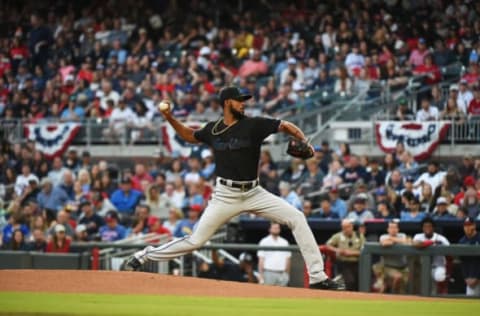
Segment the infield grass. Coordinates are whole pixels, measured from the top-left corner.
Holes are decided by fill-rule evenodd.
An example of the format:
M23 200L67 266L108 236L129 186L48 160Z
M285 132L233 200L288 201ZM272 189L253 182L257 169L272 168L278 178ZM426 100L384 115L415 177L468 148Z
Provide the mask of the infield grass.
M0 315L136 315L145 316L149 315L222 316L247 316L320 315L339 316L343 315L368 316L384 315L393 316L407 316L420 315L424 316L459 315L473 315L480 310L480 301L476 300L428 301L370 301L334 299L273 299L194 297L139 295L72 294L37 293L25 292L0 292Z

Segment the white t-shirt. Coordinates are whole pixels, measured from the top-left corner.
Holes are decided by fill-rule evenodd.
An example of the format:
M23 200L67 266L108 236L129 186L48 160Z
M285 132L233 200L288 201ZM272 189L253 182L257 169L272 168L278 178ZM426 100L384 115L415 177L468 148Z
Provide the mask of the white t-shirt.
M287 259L291 257L291 251L265 251L261 250L257 252L257 257L264 257L264 270L283 272L287 269ZM261 246L277 246L279 247L288 246L289 244L287 240L279 236L280 237L273 238L272 235L268 235L268 236L262 239L259 244Z
M447 173L443 171L439 171L432 176L427 172L424 173L415 181L414 186L416 186L420 185L423 181L429 184L432 188L432 192L435 192L435 190L442 182L446 174Z
M432 238L428 239L425 235L424 233L419 233L414 236L413 241L420 242L427 241L425 240L430 240L434 242L434 244L436 244L448 246L450 245L449 241L443 236L439 234L435 233L434 232ZM432 262L432 267L445 266L446 264L446 260L445 256L434 256Z
M114 90L112 90L107 94L105 94L102 90L98 90L96 93L96 97L99 97L100 99L100 106L103 110L107 110L108 107L106 102L107 102L108 99L112 99L114 103L114 106L116 106L120 98L120 94Z
M37 176L31 173L27 176L25 176L22 174L18 176L17 176L15 184L15 194L16 192L17 196L21 196L25 188L29 185L29 181L32 180L36 180L38 184L39 181Z
M465 114L467 114L468 107L471 101L474 97L472 93L473 92L466 90L468 91L463 92L463 94L460 90L458 93L457 100L457 105L458 109L462 111Z
M430 105L428 110L426 112L423 108L418 111L416 115L416 120L419 121L425 121L438 120L439 116L439 112L437 107Z
M127 122L132 122L137 118L136 113L132 111L129 107L126 107L122 110L121 108L117 107L112 111L110 118L110 122L114 124L115 125L120 124L122 125Z

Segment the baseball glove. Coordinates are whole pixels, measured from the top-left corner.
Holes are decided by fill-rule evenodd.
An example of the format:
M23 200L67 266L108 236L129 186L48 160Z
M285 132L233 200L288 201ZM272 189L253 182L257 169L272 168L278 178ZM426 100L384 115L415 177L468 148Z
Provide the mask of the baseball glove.
M297 158L306 159L313 157L314 153L312 146L308 143L309 142L299 140L294 138L291 138L288 143L287 154Z

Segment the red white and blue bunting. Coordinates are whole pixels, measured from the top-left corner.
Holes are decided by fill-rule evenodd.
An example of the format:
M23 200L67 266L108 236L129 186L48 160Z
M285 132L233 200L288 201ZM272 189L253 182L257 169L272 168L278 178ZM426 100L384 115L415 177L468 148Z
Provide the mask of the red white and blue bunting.
M81 125L78 123L71 123L47 124L28 124L25 128L25 136L27 139L35 142L35 148L44 154L48 158L52 158L63 154L79 131Z
M382 150L387 153L391 153L395 151L396 144L400 142L404 144L406 150L413 154L416 160L421 160L428 159L435 150L438 145L445 137L450 125L448 121L422 122L388 121L382 121L375 124L377 143Z

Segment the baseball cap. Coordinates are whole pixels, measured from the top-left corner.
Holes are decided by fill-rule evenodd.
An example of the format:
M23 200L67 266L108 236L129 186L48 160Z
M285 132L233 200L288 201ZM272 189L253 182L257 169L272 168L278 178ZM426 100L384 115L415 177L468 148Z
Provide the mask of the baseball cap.
M449 90L452 91L457 91L459 89L458 84L452 84L451 86L450 84Z
M294 57L290 57L287 61L287 63L293 65L297 63L297 61Z
M447 199L444 197L439 197L436 202L437 205L442 204L448 204Z
M108 211L105 217L105 221L107 222L111 222L115 220L118 220L118 214L114 211Z
M419 197L414 196L408 201L412 204L420 204L420 202L418 198Z
M475 178L472 176L468 176L464 179L463 183L465 187L470 186L474 186L475 184Z
M460 84L463 85L467 85L468 83L468 81L464 79L462 79L461 81L460 79Z
M426 42L425 38L419 38L418 42L421 44L425 44Z
M239 257L239 261L248 262L253 262L253 258L251 254L244 252L242 253L241 253Z
M381 187L379 188L377 188L375 192L376 195L386 195L387 193L385 189L386 188Z
M199 213L203 211L203 206L198 204L194 204L190 206L190 211L198 212Z
M406 98L400 98L398 102L399 105L407 105L408 103Z
M364 193L361 193L357 194L355 198L355 202L365 202L368 198L368 196Z
M466 226L475 225L475 223L474 219L470 217L466 217L464 221L464 226Z
M83 206L87 205L90 205L91 203L92 202L88 199L84 198L82 199L81 199L79 203L79 206L80 210Z
M205 149L203 150L202 150L201 154L201 158L204 159L208 158L206 157L211 157L213 156L211 150L209 149Z
M338 189L336 187L332 187L330 190L330 193L337 194L338 193Z
M411 175L409 175L405 177L405 181L408 182L413 182L415 181L415 177Z
M55 233L64 232L66 231L65 226L61 224L56 224L54 229L55 231Z
M228 86L230 87L225 87L220 90L219 99L223 105L225 100L231 99L239 101L245 101L251 98L252 96L248 94L242 94L238 88L233 86Z
M84 224L80 224L75 228L75 232L77 233L81 233L87 231L87 226Z

